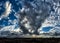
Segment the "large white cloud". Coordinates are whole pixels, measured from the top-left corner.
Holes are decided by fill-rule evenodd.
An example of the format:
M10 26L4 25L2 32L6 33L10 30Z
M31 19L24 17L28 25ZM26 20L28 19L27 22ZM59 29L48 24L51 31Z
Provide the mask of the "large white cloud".
M47 18L43 24L42 22L42 26L38 29L39 34L48 33L50 34L50 32L53 36L55 33L60 33L60 27L56 26L58 22L59 21L55 21L54 19L54 15L53 17L51 16ZM47 32L43 31L43 27L52 27L54 28L52 28ZM49 28L47 28L47 29L48 29ZM47 34L47 35L48 35L49 34Z

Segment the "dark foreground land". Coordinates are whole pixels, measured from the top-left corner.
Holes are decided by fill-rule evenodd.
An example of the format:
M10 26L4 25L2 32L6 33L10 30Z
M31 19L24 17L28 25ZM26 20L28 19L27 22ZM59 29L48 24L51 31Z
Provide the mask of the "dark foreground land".
M14 39L10 38L11 39L5 38L0 38L0 43L4 43L8 42L12 43L10 42L15 43L60 43L60 39L58 38L59 39L55 38L12 38Z

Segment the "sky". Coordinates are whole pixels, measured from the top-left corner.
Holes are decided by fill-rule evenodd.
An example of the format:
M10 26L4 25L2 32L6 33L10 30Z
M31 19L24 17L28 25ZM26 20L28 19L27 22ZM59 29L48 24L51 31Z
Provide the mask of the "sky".
M21 30L19 29L20 27L19 27L19 14L17 13L22 10L23 6L24 6L24 3L21 2L21 1L18 0L0 0L0 28L1 30L0 31L3 31L5 29L9 30L9 31L16 31L16 32L19 32ZM51 29L54 29L57 26L57 27L59 26L60 27L60 25L58 25L60 22L58 21L58 16L55 15L59 15L60 14L59 11L60 11L60 9L58 11L57 14L56 14L53 12L53 9L51 13L51 15L55 14L54 16L49 16L49 18L48 18L44 21L44 23L42 23L42 26L38 29L38 32L40 32L40 30L45 32L50 32L51 31ZM30 1L30 2L33 2L34 0L25 0L29 2ZM54 5L58 5L59 7L60 5L58 3L57 4L56 3ZM9 28L11 28L13 26L13 29L9 30ZM57 11L57 9L58 7L56 8L54 10ZM36 6L32 3L32 5ZM15 29L17 29L17 31ZM52 6L55 7L55 6ZM8 27L10 27L8 28ZM23 0L24 1L24 0ZM48 1L47 2L48 2ZM55 16L56 16L56 17ZM59 16L60 17L60 16ZM60 18L59 19L60 19ZM59 22L59 23L58 22ZM58 25L58 26L57 26ZM22 30L21 31L22 31ZM53 30L52 31L53 31Z

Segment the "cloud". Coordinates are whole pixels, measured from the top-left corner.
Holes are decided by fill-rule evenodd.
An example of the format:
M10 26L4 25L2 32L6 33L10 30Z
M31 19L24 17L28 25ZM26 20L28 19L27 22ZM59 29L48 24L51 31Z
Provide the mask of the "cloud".
M8 17L11 11L11 4L8 0L5 4L5 9L6 9L4 13L1 15L0 19L7 17Z
M60 32L60 27L55 25L59 25L57 23L51 16L51 18L49 17L47 21L47 18L43 24L42 24L41 28L38 29L39 34L48 33L47 35L50 34L48 35L52 35L59 34ZM47 32L43 31L43 27L52 27L54 28L52 28ZM50 19L52 18L53 20ZM49 28L47 28L47 29L48 29Z
M53 29L55 27L55 24L56 22L55 22L54 17L53 20L51 20L52 17L49 16L45 21L44 23L42 23L42 26L38 29L39 34L43 34L43 33L49 33L50 35L53 35L56 32L57 29ZM49 31L43 31L43 29L44 27L52 27ZM48 29L48 28L47 29ZM50 34L51 33L51 34ZM48 35L48 34L47 35Z
M7 2L6 1L6 5L5 9L6 7L5 16L7 17L11 11L11 3Z
M59 34L60 32L60 27L56 27L58 26L55 27L48 32L50 32L54 34Z
M7 37L5 38L10 37L8 38L15 37L20 37L20 36L23 32L19 27L15 28L15 25L9 25L11 26L6 26L0 29L0 37Z
M43 27L54 27L54 24L52 24L52 21L48 21L47 18L43 24L42 22L42 26L37 30L39 31L43 29Z

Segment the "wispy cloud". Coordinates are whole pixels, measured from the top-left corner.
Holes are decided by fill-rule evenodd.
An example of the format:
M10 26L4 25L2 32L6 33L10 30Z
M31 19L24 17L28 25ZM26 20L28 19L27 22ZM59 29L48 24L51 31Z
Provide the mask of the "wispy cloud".
M2 28L1 28L0 32L5 31L10 31L11 33L14 32L12 33L16 32L19 33L23 31L19 28L19 27L15 29L15 25L9 25L11 26L6 26Z
M11 11L11 4L8 0L5 4L5 12L1 15L0 19L4 18L8 16L9 16L9 15Z

